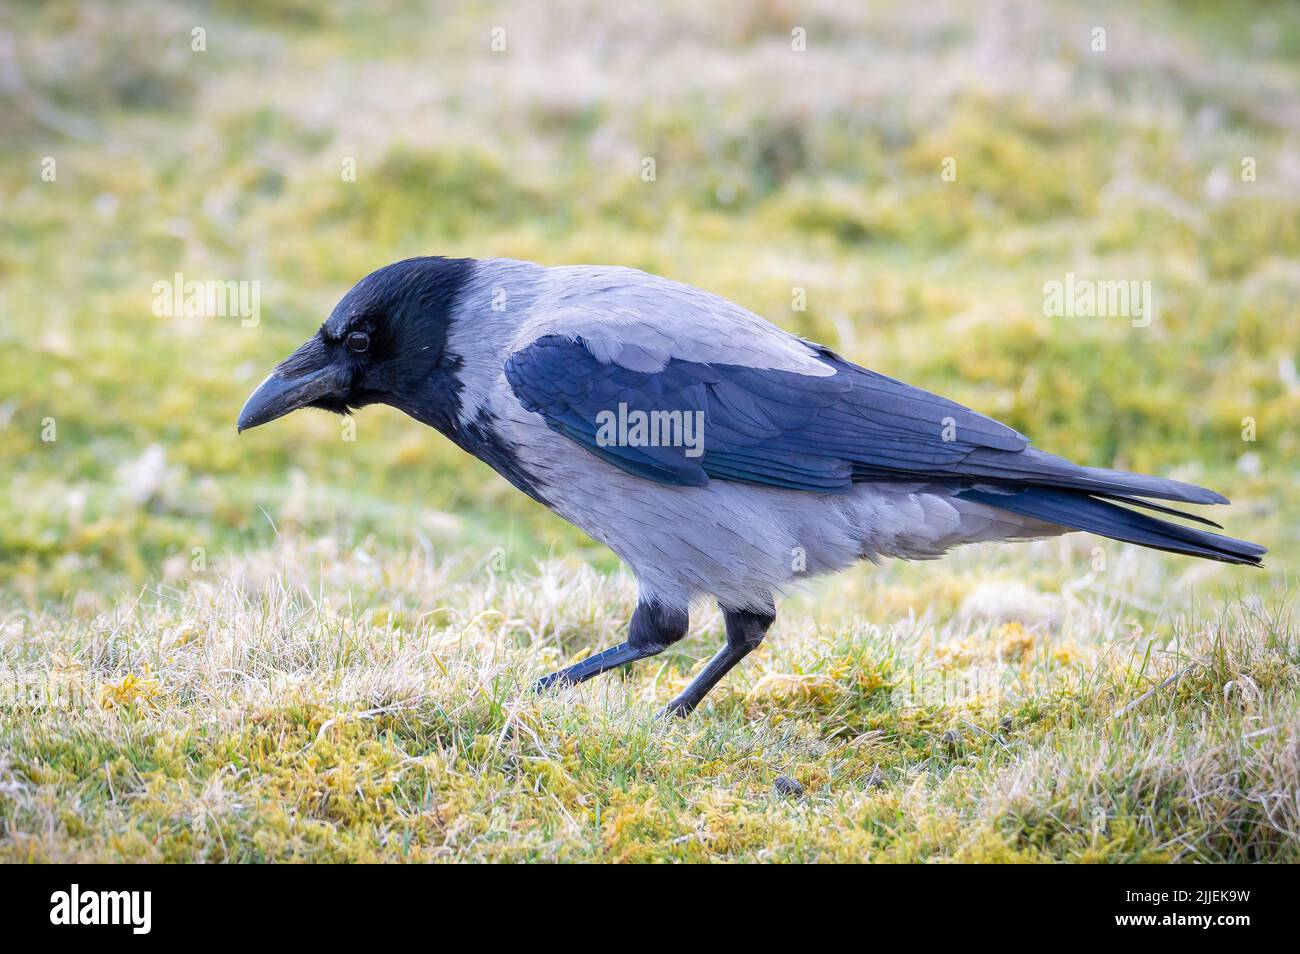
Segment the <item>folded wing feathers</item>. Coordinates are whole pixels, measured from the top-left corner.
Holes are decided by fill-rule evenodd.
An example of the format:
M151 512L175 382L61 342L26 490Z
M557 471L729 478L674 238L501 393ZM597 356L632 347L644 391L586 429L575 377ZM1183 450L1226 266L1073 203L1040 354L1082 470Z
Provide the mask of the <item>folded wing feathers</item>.
M653 480L684 485L701 485L711 477L819 492L844 492L855 482L909 480L948 481L959 487L979 482L982 492L996 497L1026 487L1073 491L1210 522L1136 499L1144 497L1199 504L1226 503L1226 497L1209 490L1173 480L1079 465L1029 446L1027 438L1012 428L944 398L849 363L822 348L817 357L835 370L830 376L671 359L657 372L617 364L599 349L593 351L582 338L547 334L508 356L504 372L523 406L540 414L555 429L617 465ZM704 455L686 458L681 448L595 447L596 414L619 406L645 411L670 410L705 413ZM1034 498L1027 506L1050 510L1044 499Z

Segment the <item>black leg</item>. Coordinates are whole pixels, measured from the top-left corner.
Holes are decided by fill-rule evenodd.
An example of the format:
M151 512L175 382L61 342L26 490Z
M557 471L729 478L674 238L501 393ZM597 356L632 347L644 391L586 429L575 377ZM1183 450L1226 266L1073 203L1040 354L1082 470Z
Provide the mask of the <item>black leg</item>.
M774 613L758 613L746 610L736 611L723 608L727 642L688 686L660 712L664 715L686 715L693 711L708 693L732 668L761 643L768 629L775 620Z
M637 605L630 623L627 641L583 660L565 669L545 676L534 685L535 691L543 691L557 685L574 685L614 668L658 653L684 636L688 626L688 616L684 610L667 607L655 602L642 602Z

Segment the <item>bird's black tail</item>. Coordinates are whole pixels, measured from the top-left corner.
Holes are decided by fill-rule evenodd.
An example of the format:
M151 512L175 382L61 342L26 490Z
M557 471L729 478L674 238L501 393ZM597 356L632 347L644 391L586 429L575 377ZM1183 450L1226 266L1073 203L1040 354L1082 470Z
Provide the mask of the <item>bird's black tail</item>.
M1151 548L1229 563L1259 566L1267 548L1263 546L1171 522L1120 505L1117 501L1217 526L1208 520L1119 493L1091 493L1080 490L1038 486L1005 487L981 485L957 492L958 497L1075 530L1085 531Z

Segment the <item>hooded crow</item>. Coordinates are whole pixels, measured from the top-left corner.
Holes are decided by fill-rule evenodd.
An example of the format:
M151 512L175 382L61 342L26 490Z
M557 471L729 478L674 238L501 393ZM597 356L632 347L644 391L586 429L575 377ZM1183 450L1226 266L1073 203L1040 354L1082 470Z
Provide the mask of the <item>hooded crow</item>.
M316 334L280 364L249 398L237 421L240 432L307 406L343 413L370 404L385 403L436 429L527 494L613 550L634 572L640 592L625 642L542 679L539 688L574 683L659 652L685 635L692 599L715 598L725 616L726 644L665 711L688 714L720 679L761 641L774 620L774 598L806 577L842 570L860 560L936 558L957 544L1031 539L1080 530L1143 546L1235 564L1259 565L1266 548L1153 516L1150 512L1218 525L1156 503L1227 504L1219 493L1174 480L1078 465L1032 447L1024 434L959 404L856 365L823 346L797 338L724 298L666 279L622 267L546 267L519 261L425 257L402 261L372 272L346 294Z

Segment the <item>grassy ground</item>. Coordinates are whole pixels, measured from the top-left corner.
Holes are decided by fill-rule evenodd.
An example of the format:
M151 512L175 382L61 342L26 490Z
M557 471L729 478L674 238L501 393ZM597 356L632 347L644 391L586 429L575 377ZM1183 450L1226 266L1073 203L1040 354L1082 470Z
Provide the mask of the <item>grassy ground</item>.
M652 716L722 638L716 613L702 614L685 643L629 674L541 700L525 689L554 664L615 641L635 596L630 581L569 563L546 564L536 579L512 580L421 554L373 553L305 542L242 558L228 579L164 593L89 622L48 616L11 626L7 651L49 674L23 688L56 696L55 711L23 710L6 726L4 857L11 859L280 860L855 860L1299 861L1300 650L1293 616L1246 598L1137 622L1179 582L1157 560L1126 552L1112 570L1125 581L1111 586L1079 568L1089 557L1070 545L1035 545L1014 558L963 556L943 575L903 566L829 586L819 601L789 608L775 637L686 721L663 723ZM780 776L799 782L802 796L777 791Z
M1300 652L1290 590L1300 523L1300 375L1300 10L1283 4L1117 4L1094 11L1048 5L676 4L656 13L595 7L346 5L220 3L164 6L7 4L0 20L0 648L0 859L455 859L1300 860ZM236 439L233 420L246 393L362 273L405 255L431 253L632 264L711 289L866 364L988 411L1075 460L1189 478L1229 494L1228 530L1274 548L1263 572L1166 557L1087 537L959 553L941 563L860 568L785 603L769 642L682 725L650 718L722 639L716 614L702 608L680 647L622 677L542 700L522 691L538 673L618 640L634 594L610 556L429 431L385 409L367 409L350 442L334 417L300 414ZM1160 305L1155 322L1044 316L1043 286L1070 273L1097 280L1150 280ZM262 319L154 317L152 285L180 272L188 279L260 281ZM798 780L802 796L775 792L780 775ZM1095 26L1106 27L1106 51L1089 49ZM806 29L807 51L791 50L792 28Z

